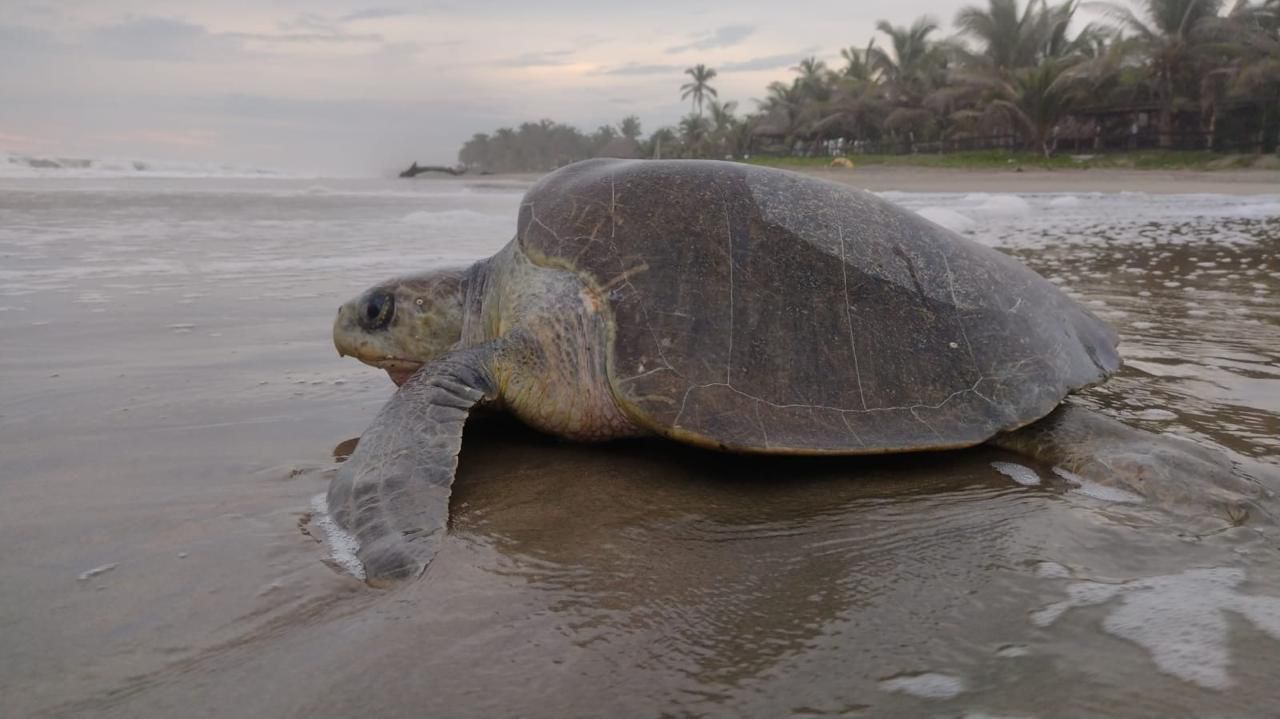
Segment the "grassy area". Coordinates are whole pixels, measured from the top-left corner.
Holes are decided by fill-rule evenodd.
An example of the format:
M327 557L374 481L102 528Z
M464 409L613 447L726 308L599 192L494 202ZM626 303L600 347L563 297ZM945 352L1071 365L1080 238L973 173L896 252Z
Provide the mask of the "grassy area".
M1048 159L1037 153L989 150L936 154L896 155L849 155L856 167L876 165L939 168L983 169L991 170L1021 167L1045 169L1078 169L1101 168L1166 170L1190 169L1195 170L1237 169L1252 167L1259 158L1255 155L1232 155L1195 151L1164 151L1158 150L1097 154L1079 154L1058 153ZM747 161L753 164L780 167L825 167L830 165L832 157L786 157L757 155ZM1270 164L1264 161L1260 166Z

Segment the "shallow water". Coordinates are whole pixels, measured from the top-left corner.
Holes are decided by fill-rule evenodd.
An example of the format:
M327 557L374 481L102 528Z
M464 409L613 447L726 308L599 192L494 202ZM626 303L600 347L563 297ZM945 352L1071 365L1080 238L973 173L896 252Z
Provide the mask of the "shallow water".
M509 238L522 185L502 181L0 179L0 547L0 714L147 716L968 716L1267 716L1280 700L1280 545L1266 523L1200 536L1071 490L1050 469L995 450L872 460L736 459L649 441L594 447L560 444L495 418L470 425L452 504L451 535L423 581L389 592L373 591L329 564L307 516L341 456L393 389L385 376L334 354L328 322L338 303L386 275L488 255ZM1263 475L1280 454L1280 197L1101 195L888 195L1023 259L1120 328L1127 370L1082 399L1135 425L1226 448L1247 472Z

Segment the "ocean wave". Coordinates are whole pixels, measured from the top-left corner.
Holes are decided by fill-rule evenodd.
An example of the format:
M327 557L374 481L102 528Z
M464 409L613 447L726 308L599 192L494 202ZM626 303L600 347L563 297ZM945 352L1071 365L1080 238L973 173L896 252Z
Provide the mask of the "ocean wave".
M91 178L114 177L189 177L212 178L285 178L291 175L270 169L238 167L216 163L200 163L109 158L86 158L14 154L0 154L0 177L86 177Z

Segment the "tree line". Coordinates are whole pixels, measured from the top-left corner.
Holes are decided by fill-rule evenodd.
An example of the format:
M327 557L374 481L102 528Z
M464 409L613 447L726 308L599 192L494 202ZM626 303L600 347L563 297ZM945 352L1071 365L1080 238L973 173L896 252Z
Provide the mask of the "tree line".
M1020 148L1050 156L1065 142L1075 148L1146 147L1274 152L1280 135L1280 0L1135 0L1133 7L1111 3L1088 3L1106 19L1076 29L1079 1L987 0L986 6L964 6L953 20L955 34L944 38L940 22L926 15L905 26L878 21L877 34L864 46L846 47L836 68L812 56L799 61L790 82L770 83L754 112L739 114L736 102L720 102L713 82L717 71L701 64L688 68L680 93L692 109L676 126L660 128L646 138L635 115L588 133L548 120L474 135L459 151L459 162L466 168L487 171L544 171L588 157L742 157L753 152L812 154L887 151L926 151L985 146Z

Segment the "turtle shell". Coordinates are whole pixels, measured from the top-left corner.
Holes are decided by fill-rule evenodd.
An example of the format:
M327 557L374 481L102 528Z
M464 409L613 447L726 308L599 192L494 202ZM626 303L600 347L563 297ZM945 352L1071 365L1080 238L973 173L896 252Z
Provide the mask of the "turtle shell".
M1111 328L1019 261L956 234L869 193L790 172L725 162L591 160L566 167L540 180L522 202L516 242L533 263L577 272L613 314L606 365L615 399L633 421L674 439L730 450L804 454L856 454L966 447L1044 417L1072 390L1098 382L1118 370L1117 336Z

